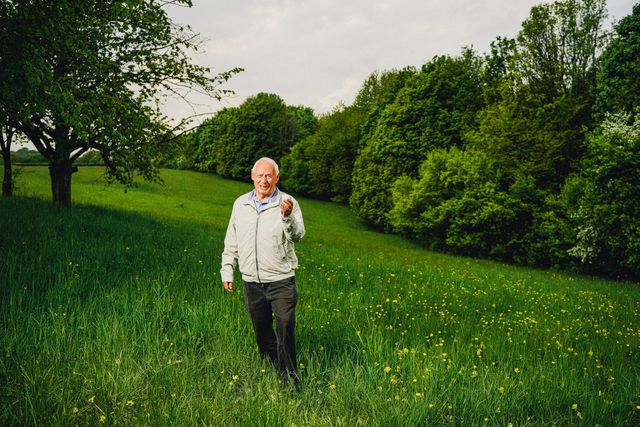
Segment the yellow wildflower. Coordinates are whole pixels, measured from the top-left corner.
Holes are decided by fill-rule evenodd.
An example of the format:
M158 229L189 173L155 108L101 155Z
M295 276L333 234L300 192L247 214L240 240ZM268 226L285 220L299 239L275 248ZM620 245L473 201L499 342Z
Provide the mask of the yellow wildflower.
M104 415L100 415L99 420L100 423L105 423L106 419L106 416Z

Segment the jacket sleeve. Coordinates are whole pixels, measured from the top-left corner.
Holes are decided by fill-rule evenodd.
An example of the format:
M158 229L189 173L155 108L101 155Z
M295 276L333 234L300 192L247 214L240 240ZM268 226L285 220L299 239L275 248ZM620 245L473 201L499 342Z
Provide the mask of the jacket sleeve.
M288 241L295 243L302 239L305 234L305 229L301 210L297 201L294 198L294 206L291 214L287 217L282 218L284 225L284 229L285 235Z
M236 208L234 204L224 240L224 249L221 258L221 268L220 273L222 282L233 282L234 271L238 260L238 249L236 232L235 211Z

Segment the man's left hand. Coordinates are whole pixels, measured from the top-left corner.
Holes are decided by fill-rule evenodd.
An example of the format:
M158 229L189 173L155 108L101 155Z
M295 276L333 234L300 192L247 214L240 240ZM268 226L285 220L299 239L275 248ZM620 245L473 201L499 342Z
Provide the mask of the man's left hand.
M289 197L282 202L280 206L281 212L283 217L287 217L291 214L293 207L293 202L292 198Z

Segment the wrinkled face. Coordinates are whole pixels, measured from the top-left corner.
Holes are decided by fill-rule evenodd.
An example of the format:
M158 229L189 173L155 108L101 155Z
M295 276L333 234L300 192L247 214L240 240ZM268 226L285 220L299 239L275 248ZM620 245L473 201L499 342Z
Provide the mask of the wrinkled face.
M252 178L256 191L257 196L262 200L269 196L274 191L278 181L278 177L276 174L275 168L270 164L266 162L259 162L252 173Z

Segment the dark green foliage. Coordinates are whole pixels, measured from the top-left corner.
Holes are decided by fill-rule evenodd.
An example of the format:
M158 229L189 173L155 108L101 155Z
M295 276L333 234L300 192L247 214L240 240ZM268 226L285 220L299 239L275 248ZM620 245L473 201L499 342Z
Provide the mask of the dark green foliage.
M364 83L353 104L359 107L366 107L368 114L362 128L362 135L360 143L360 149L366 146L373 135L377 122L385 108L395 100L397 94L405 85L408 80L418 72L414 67L406 67L398 71L384 72L378 77L377 74L372 74Z
M195 149L194 162L197 168L213 170L221 176L245 180L249 178L251 168L257 159L264 156L270 157L279 162L290 150L293 145L304 138L310 136L315 130L317 120L312 110L307 107L287 106L281 98L274 94L261 93L248 99L239 107L223 109L213 117L202 124L194 136Z
M420 72L410 77L391 103L384 108L371 131L371 135L355 163L353 175L353 192L349 202L360 216L376 226L383 227L388 226L387 215L392 206L389 188L397 178L405 174L416 178L419 166L432 149L463 145L462 134L475 124L475 116L483 105L481 82L481 60L468 48L460 57L440 56L425 64Z
M305 194L321 198L329 198L339 202L346 202L351 191L351 173L357 152L363 115L354 107L339 108L327 116L319 118L317 133L301 141L293 147L290 154L283 159L282 163L283 175L281 183L283 187L293 192Z
M530 174L540 188L558 190L568 175L575 170L584 150L584 133L592 126L591 113L593 103L592 90L595 79L596 54L603 44L604 33L601 27L606 15L604 0L565 0L533 7L514 44L501 40L494 46L490 64L500 72L492 72L491 79L499 88L499 97L494 90L488 91L491 99L499 99L498 103L489 106L479 117L480 126L468 136L477 147L488 152L504 172L510 184L523 174ZM504 74L504 63L508 64Z
M331 113L319 119L317 132L294 146L290 154L283 159L283 178L282 185L291 191L344 203L348 201L351 193L353 167L360 150L364 125L366 133L367 124L380 108L390 102L395 94L402 86L407 77L412 71L404 70L398 71L394 70L381 73L374 72L365 80L352 106L339 105Z
M572 243L570 230L561 220L563 215L558 202L553 202L546 193L539 190L531 177L523 175L506 190L502 190L500 172L490 157L482 151L453 149L434 149L422 165L418 179L403 177L397 180L392 189L394 206L389 216L391 223L395 230L416 239L429 248L471 256L488 257L528 265L551 266L566 262L568 257L566 251Z
M616 112L625 111L630 113L640 105L640 2L634 5L632 14L623 18L615 27L615 35L600 57L600 66L597 77L595 114L597 118L601 118L608 112Z
M490 53L485 55L484 60L483 79L485 95L485 102L489 105L499 102L502 98L502 92L504 88L503 82L508 78L509 66L513 58L516 46L515 40L498 36L496 40L491 42L490 49Z
M486 108L478 115L479 127L466 135L476 148L486 151L495 160L497 165L505 173L505 182L512 183L523 174L529 174L534 178L537 186L546 189L558 189L564 180L576 167L576 161L580 159L583 149L584 121L579 118L584 111L582 104L576 104L570 97L562 96L550 102L541 104L535 95L523 91L517 96L506 95L502 101Z
M576 246L571 250L571 254L577 257L589 271L612 276L640 280L640 117L637 115L632 125L627 124L631 121L629 115L622 114L610 117L602 124L602 129L588 139L588 149L583 168L578 179L581 195L573 213L576 217L579 226Z

